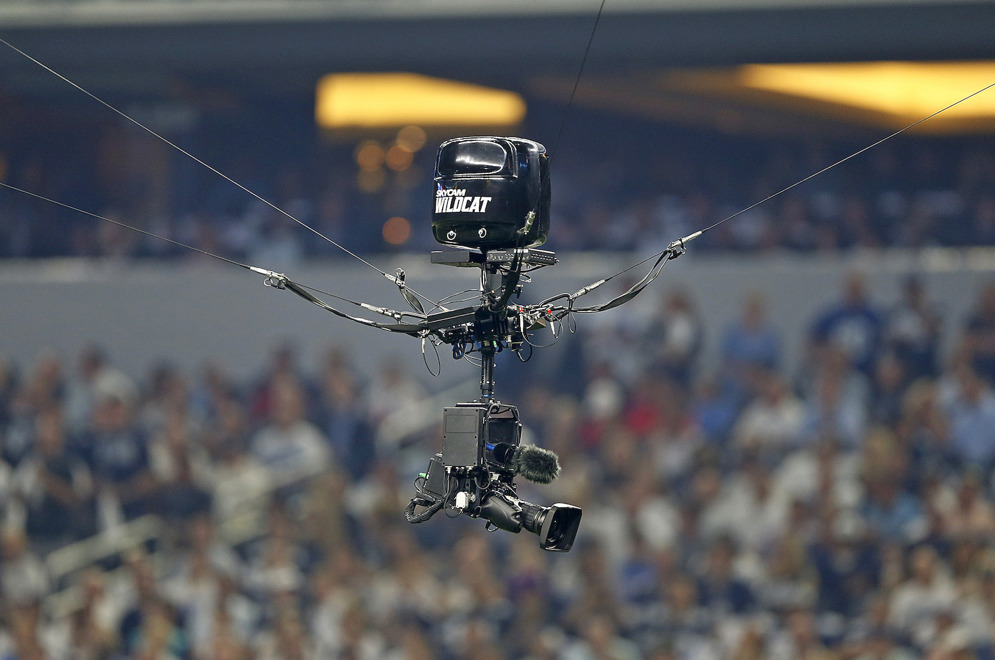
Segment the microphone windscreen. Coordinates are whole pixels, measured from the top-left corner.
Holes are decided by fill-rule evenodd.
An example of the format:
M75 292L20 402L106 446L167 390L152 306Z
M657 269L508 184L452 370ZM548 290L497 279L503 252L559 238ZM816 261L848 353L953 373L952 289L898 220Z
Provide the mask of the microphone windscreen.
M512 461L513 471L529 481L541 484L549 484L558 477L560 470L557 455L552 451L532 445L522 445L516 448Z

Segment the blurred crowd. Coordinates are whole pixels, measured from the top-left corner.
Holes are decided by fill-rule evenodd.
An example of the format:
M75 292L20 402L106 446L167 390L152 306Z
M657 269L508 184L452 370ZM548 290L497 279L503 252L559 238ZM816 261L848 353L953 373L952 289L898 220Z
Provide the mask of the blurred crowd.
M867 146L855 140L767 140L629 123L619 125L578 116L577 137L567 141L552 162L552 225L548 246L555 250L649 250L719 221ZM995 151L983 137L888 142L728 222L696 243L696 250L834 252L861 248L995 245ZM240 189L152 139L107 129L96 139L52 130L42 135L14 135L0 141L0 174L6 183L225 257L283 266L308 258L345 257L342 251ZM390 140L323 144L294 130L277 114L270 124L256 127L212 121L182 138L182 143L232 178L323 235L360 254L401 250L420 252L434 247L430 229L435 142L429 141L394 165L385 155L400 147ZM191 250L7 189L0 189L0 257L26 258L60 256L191 258ZM261 134L258 141L245 139L245 131Z
M383 432L390 414L424 396L424 383L390 363L370 378L360 377L353 356L332 347L317 369L301 366L292 345L278 347L257 379L235 380L213 365L191 374L164 365L145 375L123 373L103 349L91 345L73 358L45 353L24 364L0 360L0 660L128 658L210 660L325 658L360 660L513 660L983 659L995 657L995 284L980 290L970 319L939 319L923 281L909 277L897 303L886 308L868 296L860 272L846 278L836 303L794 328L771 327L761 294L745 299L739 320L719 332L721 367L708 373L699 364L703 333L692 291L670 290L639 314L605 315L568 339L576 348L547 372L572 376L526 379L499 397L520 407L526 440L558 452L564 473L550 486L521 485L520 496L533 503L573 503L584 509L576 545L568 554L543 553L531 534L486 533L482 522L440 515L418 526L403 519L416 474L440 445L438 424L401 438ZM160 531L70 568L53 557L125 531L150 515ZM781 348L788 332L805 333L808 351L801 370L787 373Z

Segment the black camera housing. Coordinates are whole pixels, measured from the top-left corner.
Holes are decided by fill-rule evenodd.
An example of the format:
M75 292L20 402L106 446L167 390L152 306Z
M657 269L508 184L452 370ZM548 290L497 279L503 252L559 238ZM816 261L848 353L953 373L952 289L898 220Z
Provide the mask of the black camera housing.
M464 467L487 466L496 471L512 473L507 461L508 447L512 449L520 444L522 426L518 418L517 408L506 405L495 410L492 406L481 404L458 404L444 409L442 457L444 464L451 467ZM496 447L499 453L495 455Z
M568 552L573 545L582 515L581 508L561 503L545 507L527 502L517 496L514 478L520 472L519 449L536 450L533 446L521 447L521 425L516 407L507 405L475 402L462 403L444 410L442 451L430 459L428 467L416 486L417 494L407 512L409 522L421 522L442 507L476 518L482 518L494 527L515 533L525 530L536 535L541 549L554 552ZM414 513L415 504L428 507L430 513L418 515Z
M524 248L542 245L548 236L550 219L550 190L549 159L544 146L535 141L512 137L477 136L455 138L442 143L437 154L435 173L435 195L432 224L434 237L439 243L483 250Z

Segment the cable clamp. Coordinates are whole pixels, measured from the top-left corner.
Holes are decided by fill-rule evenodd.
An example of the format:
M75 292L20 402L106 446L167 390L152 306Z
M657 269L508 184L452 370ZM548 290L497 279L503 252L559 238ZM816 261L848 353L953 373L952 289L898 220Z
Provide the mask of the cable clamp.
M667 249L671 256L670 258L675 258L687 252L686 244L703 234L705 230L699 230L689 235L672 242Z
M286 289L288 278L283 274L252 266L248 268L254 272L264 275L266 278L264 281L264 286L270 287L281 290Z

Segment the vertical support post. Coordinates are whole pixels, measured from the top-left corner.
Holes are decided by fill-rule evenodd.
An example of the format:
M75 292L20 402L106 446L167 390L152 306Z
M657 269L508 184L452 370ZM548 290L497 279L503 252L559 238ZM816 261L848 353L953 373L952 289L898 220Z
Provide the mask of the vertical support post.
M481 402L490 402L493 398L495 386L494 372L495 360L495 349L492 342L488 342L481 350L481 379L480 383L481 397Z
M482 402L489 402L493 400L495 385L494 373L495 365L496 346L492 338L482 342L481 351L481 374L480 389ZM486 264L486 252L484 251L484 262L481 266L481 307L487 307L492 296L497 292L503 291L504 277L499 271L497 265Z

